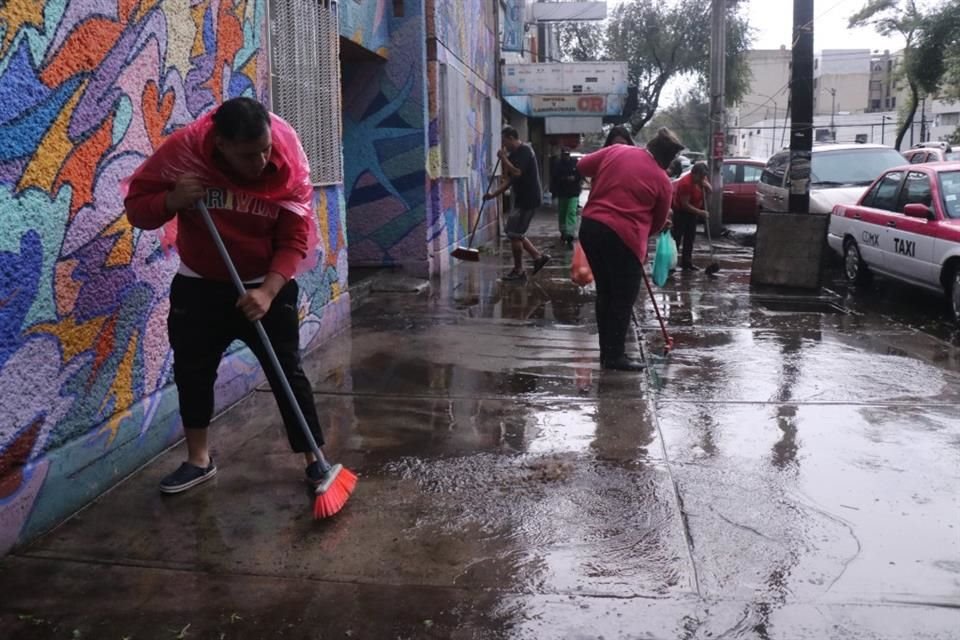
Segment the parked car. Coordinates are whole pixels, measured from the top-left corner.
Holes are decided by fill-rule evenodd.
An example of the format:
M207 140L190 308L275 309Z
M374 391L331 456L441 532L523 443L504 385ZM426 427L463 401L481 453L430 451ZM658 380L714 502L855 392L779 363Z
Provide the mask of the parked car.
M885 170L903 164L903 156L891 147L867 144L826 144L814 146L811 154L810 193L810 213L830 214L836 204L852 204L857 202L869 185ZM787 212L789 207L790 150L782 150L769 159L761 175L760 182L757 186L757 196L760 210L770 212Z
M722 173L723 179L723 195L722 210L723 224L756 224L758 211L757 188L765 163L761 160L746 158L728 158L723 161Z
M933 162L951 162L960 161L960 150L953 150L950 146L936 147L922 147L917 144L915 148L907 151L902 154L910 164L917 164Z
M866 283L874 272L946 295L953 318L960 320L960 162L936 164L905 165L885 171L855 205L836 205L831 215L828 236L829 246L843 256L844 274L849 281L859 284Z

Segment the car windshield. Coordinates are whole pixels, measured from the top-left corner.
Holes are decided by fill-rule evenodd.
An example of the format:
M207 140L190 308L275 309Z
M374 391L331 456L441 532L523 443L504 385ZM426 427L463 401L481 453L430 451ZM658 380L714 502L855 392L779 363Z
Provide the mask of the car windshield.
M811 187L825 187L868 186L881 174L888 169L904 164L904 157L894 149L880 148L864 148L817 152L812 153Z
M949 152L951 153L946 153L944 157L945 161L960 161L960 152Z
M939 176L940 184L940 189L943 201L944 210L950 218L960 218L960 171L941 172Z

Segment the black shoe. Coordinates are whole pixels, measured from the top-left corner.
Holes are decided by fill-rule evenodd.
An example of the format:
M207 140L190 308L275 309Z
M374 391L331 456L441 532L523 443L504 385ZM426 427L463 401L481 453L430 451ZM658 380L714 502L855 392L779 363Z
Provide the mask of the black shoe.
M639 361L631 359L624 355L616 358L605 359L602 364L603 368L608 370L627 371L642 371L646 368L645 364Z
M681 266L682 271L687 272L693 272L700 271L700 268L695 265L691 264L685 264Z
M532 275L536 275L547 264L551 261L552 257L546 254L542 254L540 258L536 259L533 263Z
M173 494L182 492L209 480L216 475L217 469L211 456L208 466L205 468L198 467L186 462L181 464L178 469L164 478L160 484L160 492L167 494Z
M526 280L526 273L523 271L518 271L514 270L502 277L502 280L508 282L515 282L522 281Z

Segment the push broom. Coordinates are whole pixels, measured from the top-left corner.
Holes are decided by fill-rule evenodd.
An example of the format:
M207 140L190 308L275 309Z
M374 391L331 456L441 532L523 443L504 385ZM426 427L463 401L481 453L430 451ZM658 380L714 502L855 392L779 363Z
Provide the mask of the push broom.
M308 426L305 418L279 362L271 343L261 322L256 320L254 326L286 398L289 403L324 476L322 483L315 489L314 518L319 519L333 516L342 509L352 493L357 483L356 475L339 464L331 465L325 458ZM202 201L198 201L197 206L231 277L232 282L240 296L246 294L246 289L241 280L206 206Z
M674 346L674 339L668 333L663 319L656 301L654 293L648 277L645 268L641 268L641 272L652 304L659 322L665 343L664 348L664 355L670 354Z
M710 264L706 267L705 272L708 276L713 276L720 271L720 266L715 257L714 246L712 240L710 228L711 224L709 214L705 221L705 226L706 234L710 251L711 260Z
M456 259L473 262L478 262L480 258L479 250L473 248L473 244L475 235L482 217L482 213L487 201L488 200L484 200L481 205L469 236L467 247L459 246L451 252L451 256ZM496 177L496 173L500 163L500 158L498 157L485 193L489 193L491 187Z

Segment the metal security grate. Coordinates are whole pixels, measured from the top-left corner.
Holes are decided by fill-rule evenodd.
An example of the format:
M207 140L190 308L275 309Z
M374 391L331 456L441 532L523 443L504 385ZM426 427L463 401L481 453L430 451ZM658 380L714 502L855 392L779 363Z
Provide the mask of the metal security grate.
M311 179L319 186L343 182L340 75L339 68L339 35L336 3L331 0L270 0L270 34L272 106L274 112L292 124L298 132L311 166Z

